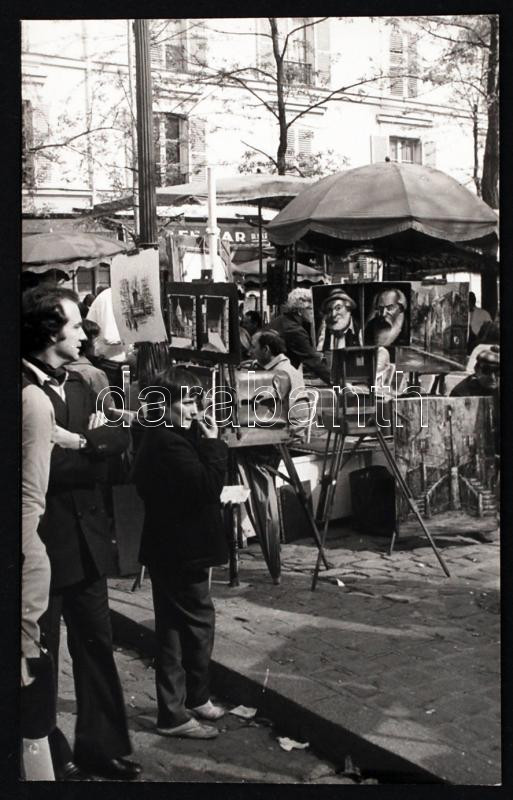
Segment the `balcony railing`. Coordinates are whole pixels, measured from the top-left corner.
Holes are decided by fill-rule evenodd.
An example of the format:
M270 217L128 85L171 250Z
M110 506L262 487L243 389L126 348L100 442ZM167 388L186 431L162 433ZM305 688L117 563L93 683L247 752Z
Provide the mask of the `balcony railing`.
M284 77L286 82L292 84L303 84L308 85L312 84L312 73L313 75L312 65L307 63L290 61L284 61Z

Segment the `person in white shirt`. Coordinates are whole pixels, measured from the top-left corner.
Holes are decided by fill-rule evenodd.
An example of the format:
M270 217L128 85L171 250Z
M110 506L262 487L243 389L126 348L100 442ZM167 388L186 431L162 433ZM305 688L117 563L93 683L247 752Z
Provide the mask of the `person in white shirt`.
M111 361L120 362L125 362L127 357L126 349L122 342L117 324L114 315L112 297L112 288L107 288L100 293L93 302L87 314L87 319L96 323L100 328L101 333L96 343L96 355L101 356Z
M273 372L273 385L278 396L284 405L283 410L288 419L294 438L299 439L305 438L311 419L312 412L309 391L306 389L301 371L293 367L289 359L285 354L285 344L278 334L270 330L256 332L252 340L252 347L258 365L269 371Z

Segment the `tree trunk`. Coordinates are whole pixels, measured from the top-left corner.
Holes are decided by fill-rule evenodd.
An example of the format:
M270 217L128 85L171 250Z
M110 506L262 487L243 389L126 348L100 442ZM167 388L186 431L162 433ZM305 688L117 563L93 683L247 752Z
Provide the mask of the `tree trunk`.
M269 18L274 56L276 64L277 90L278 124L279 122L279 141L276 161L279 175L284 175L286 171L286 155L288 139L288 132L286 116L284 93L284 82L283 53L280 53L280 48L277 23L275 18Z
M498 17L492 14L489 18L490 24L490 48L487 69L487 86L488 122L483 163L482 184L482 198L489 206L495 209L499 207L498 183L499 179L499 115L498 82L499 63L498 54Z

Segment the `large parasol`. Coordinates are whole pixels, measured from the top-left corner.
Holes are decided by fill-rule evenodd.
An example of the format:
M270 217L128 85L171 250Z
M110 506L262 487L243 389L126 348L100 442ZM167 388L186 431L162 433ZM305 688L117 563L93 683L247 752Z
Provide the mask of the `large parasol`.
M119 240L102 236L94 233L61 231L55 232L32 234L25 234L22 238L22 270L38 273L43 273L51 269L60 269L64 271L74 270L80 267L92 268L103 261L111 259L114 255L129 250L130 246Z
M253 174L230 177L217 177L216 182L217 204L251 203L266 208L281 209L293 198L306 187L314 183L314 179L297 177L261 174ZM175 205L206 202L208 195L208 186L206 181L193 181L188 183L165 187L156 188L157 205Z
M305 242L327 238L326 243L350 243L379 240L412 231L437 240L474 245L497 243L498 219L493 210L454 179L441 171L420 165L383 162L360 167L323 178L293 199L267 226L268 235L275 244L287 245L301 240Z

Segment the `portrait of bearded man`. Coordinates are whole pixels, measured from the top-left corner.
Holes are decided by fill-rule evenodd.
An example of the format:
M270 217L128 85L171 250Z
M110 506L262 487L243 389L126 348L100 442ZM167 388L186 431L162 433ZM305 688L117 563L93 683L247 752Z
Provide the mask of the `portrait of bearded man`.
M371 313L367 319L364 331L364 339L366 345L388 346L396 343L406 326L407 319L408 303L405 295L399 288L382 289L374 296Z
M360 329L356 320L353 315L357 307L355 301L340 286L331 290L322 303L320 308L322 315L321 323L317 335L317 350L326 351L362 345L362 338Z

